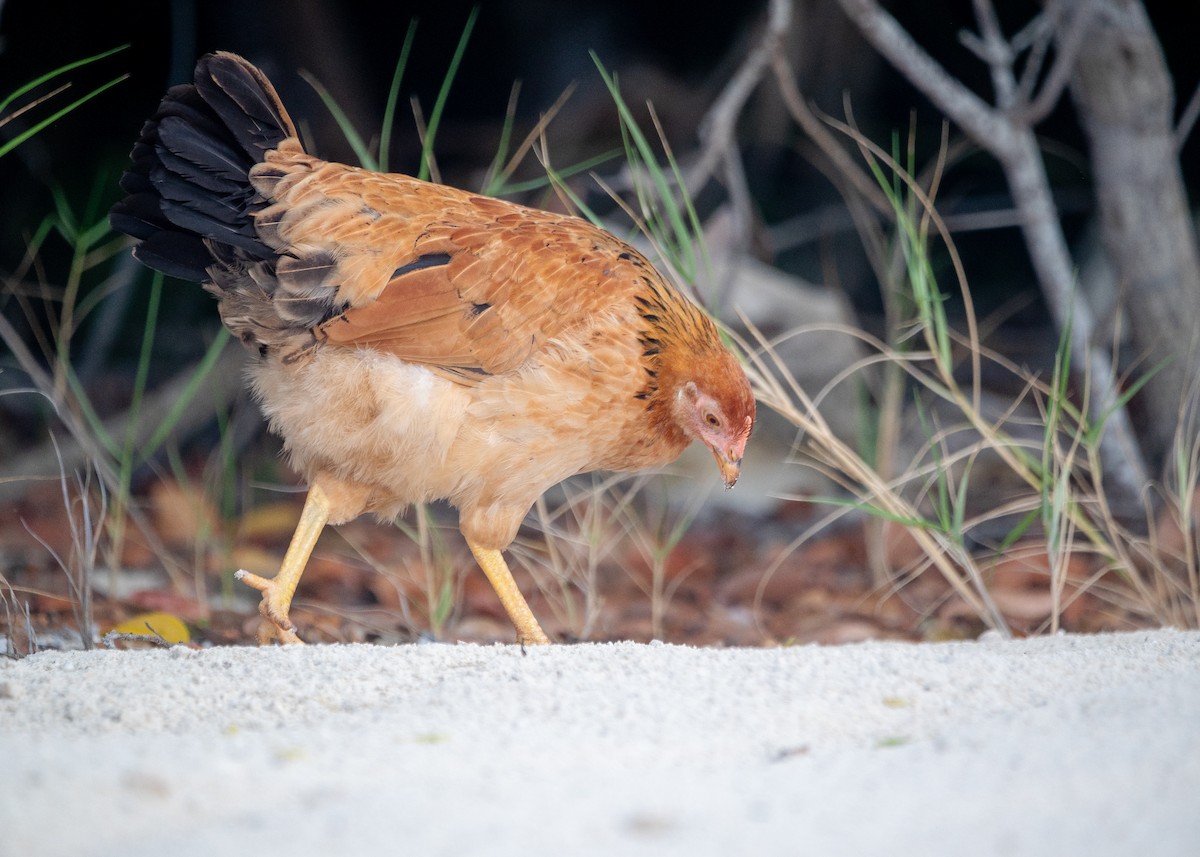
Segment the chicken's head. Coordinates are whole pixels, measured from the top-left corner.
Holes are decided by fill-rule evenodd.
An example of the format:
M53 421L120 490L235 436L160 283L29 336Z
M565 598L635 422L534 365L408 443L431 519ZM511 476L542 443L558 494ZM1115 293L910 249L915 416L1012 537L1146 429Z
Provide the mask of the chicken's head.
M732 488L738 479L746 444L753 427L755 415L755 402L744 372L731 355L725 352L708 371L694 373L693 378L680 384L675 394L672 409L675 420L688 436L704 443L713 453L726 488Z

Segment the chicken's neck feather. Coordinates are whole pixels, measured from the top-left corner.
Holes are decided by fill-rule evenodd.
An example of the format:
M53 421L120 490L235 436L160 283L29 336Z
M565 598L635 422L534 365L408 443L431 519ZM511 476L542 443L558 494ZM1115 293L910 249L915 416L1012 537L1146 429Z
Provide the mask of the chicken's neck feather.
M673 418L671 403L681 387L690 381L707 384L706 378L726 372L726 361L733 359L723 346L716 326L704 311L663 281L649 275L642 278L646 288L635 298L644 326L639 333L639 341L643 349L642 364L646 376L645 386L636 396L644 402L652 431L680 441L685 433Z

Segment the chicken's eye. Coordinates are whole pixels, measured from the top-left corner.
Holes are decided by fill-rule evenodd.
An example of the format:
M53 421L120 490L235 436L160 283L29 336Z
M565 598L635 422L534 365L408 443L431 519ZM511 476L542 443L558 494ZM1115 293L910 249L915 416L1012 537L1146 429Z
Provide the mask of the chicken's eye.
M720 419L715 414L709 413L705 415L705 420L710 427L719 428L721 424Z

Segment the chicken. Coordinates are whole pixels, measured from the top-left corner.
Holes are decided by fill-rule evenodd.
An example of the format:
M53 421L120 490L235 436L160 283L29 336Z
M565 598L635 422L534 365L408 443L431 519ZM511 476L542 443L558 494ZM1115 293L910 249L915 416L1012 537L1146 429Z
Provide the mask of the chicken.
M726 486L733 487L754 422L756 406L746 376L707 315L674 289L636 249L582 219L533 209L397 174L382 174L322 160L304 152L293 124L267 77L233 53L214 53L199 59L192 84L172 87L142 131L121 184L128 195L111 210L111 225L137 239L136 258L167 275L202 283L218 300L222 322L255 354L247 375L272 431L281 436L287 457L309 486L301 517L280 569L272 579L241 571L238 578L262 593L260 641L300 642L288 610L304 568L323 526L345 523L368 511L386 522L416 502L446 500L458 510L461 532L524 643L549 642L513 579L502 554L540 494L567 477L595 470L625 471L662 466L697 439L711 450Z

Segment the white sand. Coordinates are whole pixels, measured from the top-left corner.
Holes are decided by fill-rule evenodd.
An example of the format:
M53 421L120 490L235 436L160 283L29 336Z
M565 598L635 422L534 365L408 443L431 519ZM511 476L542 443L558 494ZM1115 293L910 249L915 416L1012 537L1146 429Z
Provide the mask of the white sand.
M920 645L883 643L767 650L704 650L661 645L579 645L527 650L509 646L348 646L47 654L0 663L0 856L287 855L796 855L1200 855L1200 634L1165 631L1144 634Z

